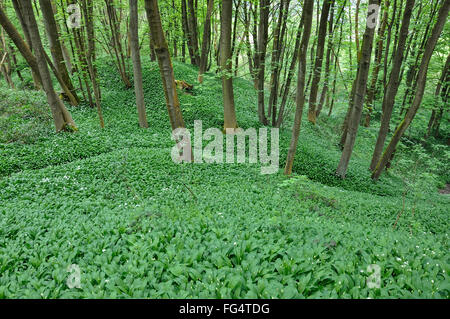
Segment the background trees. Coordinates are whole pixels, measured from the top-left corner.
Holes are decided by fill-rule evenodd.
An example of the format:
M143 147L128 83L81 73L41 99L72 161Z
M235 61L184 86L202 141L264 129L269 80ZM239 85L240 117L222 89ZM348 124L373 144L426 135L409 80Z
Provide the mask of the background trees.
M395 151L387 159L383 154L386 139L393 137L402 143L405 132L396 134L391 126L410 127L416 111L422 108L428 124L415 130L421 139L441 139L447 136L449 82L448 25L444 10L448 1L434 0L427 2L392 0L370 1L324 0L316 1L311 17L311 41L306 42L305 13L311 4L287 0L275 2L266 0L252 1L175 0L149 1L106 0L102 1L72 0L41 0L32 2L31 12L38 17L35 25L30 21L29 2L22 0L0 3L0 74L9 88L29 86L46 91L59 130L71 121L68 109L60 102L61 98L73 106L90 106L96 108L101 128L105 126L102 109L102 85L98 67L99 62L114 65L121 82L127 90L134 86L140 127L148 127L145 106L146 95L149 91L142 78L142 70L153 66L145 59L158 60L171 128L185 127L175 81L194 88L191 94L202 91L214 77L222 80L223 116L224 128L237 128L239 119L236 115L239 105L235 100L233 82L236 78L253 81L256 91L245 93L256 98L255 115L260 124L292 130L292 139L288 154L287 174L293 171L293 160L298 148L303 109L308 108L308 122L318 126L336 120L342 124L342 129L336 129L332 139L343 149L336 173L341 178L345 178L354 148L358 144L357 135L361 123L374 136L372 158L368 166L376 179L380 172L377 166L382 158L388 168ZM198 85L174 73L172 61L188 62L198 73ZM367 21L375 17L380 21L374 27L367 27ZM434 27L441 17L442 29ZM430 46L431 36L436 38L435 46ZM205 83L204 73L212 75ZM327 116L319 117L325 107ZM424 99L416 95L423 90Z

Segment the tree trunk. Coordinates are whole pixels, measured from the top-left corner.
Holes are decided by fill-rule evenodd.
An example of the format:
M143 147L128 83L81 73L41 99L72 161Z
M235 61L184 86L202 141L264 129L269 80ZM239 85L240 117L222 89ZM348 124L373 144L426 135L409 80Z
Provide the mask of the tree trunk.
M294 51L291 59L291 63L288 72L282 96L282 100L280 106L280 108L276 125L277 128L280 128L283 122L284 118L283 118L287 101L289 94L291 84L293 75L294 75L295 67L297 65L299 49L300 47L301 34L304 22L303 15L299 24L294 49Z
M93 3L83 0L82 5L85 21L87 32L87 38L88 48L86 56L86 59L88 70L93 88L95 98L95 102L99 119L100 127L104 129L104 121L101 106L101 95L99 85L97 79L97 71L93 61L95 61L95 42L90 39L95 39L94 31L93 18Z
M23 40L21 36L17 30L5 14L4 10L0 6L0 23L10 38L14 43L30 67L33 73L35 74L37 83L40 87L42 85L42 81L39 72L39 70L36 59L27 43Z
M415 0L407 0L401 26L396 53L393 61L393 65L390 76L385 95L384 96L382 106L382 117L379 131L369 170L373 171L376 167L384 147L385 141L389 130L389 126L394 106L395 98L396 97L401 79L399 75L401 66L403 62L405 46L408 35L410 22L415 2Z
M375 28L368 24L367 23L361 50L361 58L359 62L358 73L355 88L355 93L353 101L353 109L351 112L348 123L348 131L340 162L336 171L337 175L342 178L345 178L355 142L360 121L365 97L369 71L370 69L371 58ZM379 5L380 0L370 0L368 5ZM373 11L369 10L368 12L367 21L373 18L372 17Z
M158 4L156 0L145 0L145 8L147 13L147 17L150 28L151 38L153 42L158 60L166 101L167 108L172 129L183 128L185 127L180 107L175 81L173 69L168 47L162 27Z
M305 102L305 91L306 69L307 52L309 40L311 32L313 12L314 0L305 0L303 9L302 18L304 22L303 30L303 34L298 55L299 59L298 74L297 84L296 107L295 118L292 132L292 136L289 149L284 173L287 175L291 175L300 132L303 110Z
M113 0L105 0L108 18L109 23L111 31L113 49L115 54L118 70L122 80L127 88L131 88L132 85L127 74L126 66L125 61L125 54L124 54L121 42L120 25L120 18L117 17L116 9L113 4Z
M397 128L387 148L382 157L379 161L372 175L373 180L378 180L382 172L390 160L402 136L414 118L421 104L425 89L429 63L434 49L446 22L450 8L450 0L445 0L440 9L436 23L430 36L427 41L417 77L417 87L414 99L403 120Z
M25 20L29 28L31 42L35 50L36 59L44 90L46 94L48 103L51 109L53 117L55 128L57 132L68 129L68 127L76 130L76 126L70 114L62 102L57 95L53 87L52 80L48 69L44 51L40 37L37 23L34 14L31 2L31 0L21 0L22 7L24 11Z
M260 20L258 28L258 69L258 75L257 79L258 85L258 112L259 120L263 125L267 125L268 123L265 113L265 98L264 94L265 74L265 63L266 52L268 37L268 24L270 4L269 0L260 0Z
M224 132L228 129L235 129L238 127L236 118L235 109L233 88L232 75L231 45L231 36L232 10L233 0L222 0L221 32L220 43L220 66L222 74L223 103L224 105Z
M27 24L24 18L24 15L22 6L19 0L12 0L15 11L20 23L25 37L26 43L27 43L31 53L32 51L33 53L33 48ZM36 90L40 89L42 85L40 76L37 72L37 66L36 64L36 69L32 69L32 76L34 84Z
M316 119L320 114L326 99L328 95L328 90L330 78L331 53L333 44L333 37L334 29L333 25L334 21L334 2L332 2L330 10L331 10L328 25L329 23L328 36L328 40L325 67L325 76L324 85L320 97L316 112ZM344 8L343 5L341 14ZM339 21L339 16L338 19Z
M446 102L447 95L446 88L448 87L450 79L450 53L447 58L444 66L437 86L435 92L435 101L440 105L438 109L433 108L431 117L428 124L426 137L428 137L432 132L435 137L438 137L440 123ZM442 97L442 102L439 101L440 97ZM444 88L442 88L444 83Z
M192 42L192 38L190 34L190 32L187 15L187 7L186 0L181 0L181 9L182 25L184 37L187 41L187 43L190 59L192 65L196 65L196 63L194 51Z
M200 60L200 58L198 50L198 35L197 20L196 11L193 0L188 0L187 3L188 12L187 16L187 20L189 32L188 36L190 37L191 41L192 50L195 63L194 64L194 65L199 66Z
M325 41L327 30L327 22L329 14L331 4L335 0L329 1L324 1L321 13L319 29L317 46L315 62L314 67L314 74L310 90L309 105L308 115L308 119L312 124L316 124L316 107L318 91L318 88L321 77Z
M282 63L284 43L284 38L286 27L287 18L290 0L282 0L280 4L280 8L279 19L276 29L274 32L273 46L271 68L272 70L270 84L271 91L270 92L268 107L269 112L268 117L272 117L272 126L276 126L276 120L277 102L281 67Z
M364 123L365 128L370 126L371 113L372 115L374 105L373 105L375 97L376 89L376 84L377 86L379 72L381 68L381 63L383 52L384 35L387 24L389 8L390 4L389 0L386 0L382 22L378 32L378 38L376 47L375 60L375 66L372 72L372 78L367 93L367 102L366 100L367 111Z
M211 39L211 18L212 12L214 5L214 0L208 0L206 18L205 18L203 38L202 45L202 50L201 54L199 71L198 78L198 82L201 83L203 82L203 75L205 72L207 67L208 57L210 49Z
M137 0L129 0L130 18L130 38L131 52L133 63L134 81L136 100L138 115L139 123L140 127L144 128L148 128L148 124L146 114L144 99L142 73L140 54L139 46L138 25L138 5Z
M75 104L73 105L78 105L79 99L77 95L65 63L60 37L57 31L57 27L56 22L54 16L53 8L50 0L39 0L40 5L43 15L43 19L47 35L54 64L60 75L63 81L72 94L75 99Z

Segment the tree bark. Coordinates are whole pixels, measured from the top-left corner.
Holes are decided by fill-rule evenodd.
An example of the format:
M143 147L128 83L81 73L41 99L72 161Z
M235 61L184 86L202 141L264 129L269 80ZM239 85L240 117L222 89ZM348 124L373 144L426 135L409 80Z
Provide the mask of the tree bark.
M21 0L22 7L24 11L24 18L29 28L30 38L34 48L35 48L35 52L37 64L41 78L43 87L46 94L48 103L52 112L55 128L57 132L68 129L68 127L76 130L76 126L70 114L54 90L49 70L48 69L45 54L40 37L37 23L34 14L31 2L31 0Z
M41 10L43 14L43 18L44 24L48 38L50 49L54 64L60 75L63 81L72 94L75 99L75 104L73 105L78 105L79 99L75 91L75 89L66 66L61 44L60 37L57 31L58 30L54 16L53 8L50 0L39 0Z
M372 52L375 28L367 24L363 40L361 51L361 58L359 62L358 73L355 88L355 93L353 101L353 109L351 112L348 123L348 131L340 162L336 171L337 175L342 178L345 178L355 142L360 121L365 97ZM370 0L368 5L379 5L380 0ZM373 13L374 12L368 11L367 22Z
M431 117L428 124L426 138L433 132L433 136L438 137L439 133L439 128L443 113L444 109L446 106L447 93L446 91L450 81L450 53L447 58L440 77L438 84L435 91L435 98L436 102L440 105L438 109L433 108ZM440 97L442 97L442 101L439 101Z
M268 37L268 24L270 4L269 0L260 0L260 20L258 28L258 50L257 57L258 65L258 74L257 78L258 90L258 112L259 120L263 125L267 125L268 123L265 113L265 98L264 94L265 74L265 61L267 45Z
M145 8L147 13L147 17L150 28L151 37L154 46L158 61L165 94L167 108L172 129L173 130L180 128L184 128L185 126L180 107L180 104L177 93L173 68L169 51L162 27L158 4L156 0L145 0Z
M27 44L30 50L30 52L33 52L33 49L30 36L28 29L28 27L24 18L24 15L22 6L19 1L20 0L12 0L13 5L17 16L21 25L25 38ZM40 75L37 73L35 73L37 70L32 69L32 76L34 84L36 90L40 89L42 85Z
M366 100L367 111L364 123L365 128L370 126L371 115L373 111L375 95L376 91L376 84L377 86L379 72L381 68L381 63L383 52L384 34L386 29L388 17L389 8L390 4L389 0L386 0L384 11L383 18L378 34L378 38L376 46L375 61L375 66L372 72L372 78L367 93L367 102Z
M222 83L224 114L224 132L228 129L236 129L238 126L236 118L234 99L232 75L231 35L232 11L233 0L222 0L221 32L220 43L220 65L222 76Z
M417 87L414 99L403 120L397 128L386 150L377 165L372 175L372 179L378 180L382 172L391 158L402 136L414 118L421 104L425 89L429 63L433 52L437 42L446 22L450 8L450 0L445 0L442 5L439 11L438 17L431 34L427 41L417 77Z
M328 24L328 40L326 57L325 68L325 76L324 85L320 97L316 112L316 118L320 116L326 98L329 98L328 92L330 77L331 53L333 44L334 22L334 2L332 2L330 9L330 16ZM344 6L343 7L341 13L343 12ZM339 20L339 15L337 19Z
M192 0L187 0L187 6L188 10L187 15L187 21L189 30L189 34L188 35L191 39L191 45L195 63L194 65L199 66L200 60L200 58L198 50L198 34L197 21L196 8L194 5L194 1Z
M401 79L399 75L403 61L406 42L408 35L411 18L415 2L415 0L407 0L401 26L398 42L397 51L396 51L390 76L385 95L383 99L382 108L383 112L379 131L369 170L373 171L376 167L384 147L385 141L389 130L389 126L394 106L395 98L396 97Z
M131 52L133 63L134 81L136 100L138 115L139 123L140 127L144 128L148 128L148 124L146 114L144 98L143 87L143 80L141 63L139 46L138 25L138 5L137 0L129 0L130 18L130 40Z
M278 92L279 88L280 74L282 62L282 56L284 44L284 38L286 27L287 18L290 0L282 0L280 4L280 8L279 19L276 29L274 32L273 46L271 67L272 73L271 72L270 89L271 87L268 106L268 118L272 117L272 126L276 126L277 104Z
M316 124L316 107L318 91L318 88L321 77L325 41L327 30L327 22L329 14L331 4L335 0L325 0L322 9L321 13L319 29L317 46L315 62L314 67L314 74L310 90L309 105L308 115L308 119L312 124Z
M207 67L208 57L210 49L211 39L211 18L212 12L214 5L214 0L208 0L206 18L205 18L203 38L202 45L202 50L201 54L199 71L198 78L198 82L201 83L203 82L203 75L205 72Z
M303 15L298 27L294 49L293 56L292 54L291 63L288 72L282 96L282 99L276 125L277 128L280 128L283 122L284 118L283 118L287 101L289 94L291 84L293 75L294 75L295 67L298 61L298 55L299 51L303 25L304 24Z
M296 102L296 109L294 123L292 131L292 135L285 168L284 173L287 175L291 175L300 132L302 117L305 101L305 90L306 70L307 50L311 32L313 12L314 0L305 0L303 9L302 18L304 22L303 29L303 34L298 55L299 59Z

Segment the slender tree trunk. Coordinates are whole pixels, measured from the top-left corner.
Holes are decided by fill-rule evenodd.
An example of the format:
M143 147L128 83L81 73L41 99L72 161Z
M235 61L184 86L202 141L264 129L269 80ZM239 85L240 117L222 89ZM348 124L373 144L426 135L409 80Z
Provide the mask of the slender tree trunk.
M374 105L373 105L375 97L376 89L376 84L377 86L379 72L381 68L381 63L383 52L384 35L387 24L389 8L390 4L389 0L386 0L384 11L383 18L381 25L378 31L378 38L376 46L375 61L375 65L372 72L372 78L367 93L367 102L366 100L367 111L364 123L365 128L370 126L371 113L372 115Z
M100 127L104 129L104 121L101 106L101 95L99 85L97 79L97 72L96 68L94 64L95 58L95 42L90 39L95 39L93 20L93 3L89 2L88 4L87 0L83 0L82 5L85 21L87 32L87 43L88 51L87 49L86 59L88 70L94 93L95 98L95 102L99 119Z
M194 61L195 61L194 65L199 66L200 60L200 58L198 50L198 34L197 21L196 8L194 5L194 1L192 0L187 0L187 4L188 10L187 20L189 31L189 36L191 39L192 50L194 57Z
M339 66L339 54L341 49L341 45L343 37L343 25L341 22L340 26L339 41L338 40L337 51L335 55L333 47L332 50L334 57L334 70L333 87L331 96L330 101L328 115L329 117L332 114L335 101L335 96L337 80L337 74ZM345 4L344 2L344 6L345 8Z
M33 49L29 32L27 24L25 20L22 6L19 0L12 0L13 5L17 16L21 25L25 38L26 42L29 46L30 52L33 52ZM38 72L37 69L32 70L32 76L34 84L35 89L38 90L41 88L42 82L41 84L41 79L39 74L34 72Z
M394 0L392 17L388 26L387 32L386 43L386 48L384 56L384 62L383 83L383 89L384 94L386 93L387 81L388 66L390 47L391 43L392 31L393 26L394 28L394 23L400 24L398 23L400 23L397 16L401 15L397 13L397 0Z
M443 110L446 105L446 85L447 87L450 80L450 54L449 54L444 65L438 84L435 91L435 101L440 105L439 108L433 108L431 117L428 124L426 137L428 137L434 130L433 135L437 138L439 132L436 129L436 127L439 127L441 118L442 118ZM442 97L442 102L439 101L440 97Z
M284 38L286 30L287 17L289 8L290 0L285 0L280 2L280 7L279 20L275 32L273 43L272 59L271 68L272 69L270 85L271 90L270 92L268 108L269 112L268 116L272 118L272 126L276 126L277 101L278 95L279 86L284 47Z
M211 17L214 5L214 0L208 0L206 18L205 18L203 38L202 45L202 50L201 54L199 71L198 78L199 83L203 83L203 75L205 72L207 67L208 57L210 49L211 39Z
M265 113L265 98L264 94L265 74L265 69L266 61L265 63L266 52L268 37L268 24L270 4L269 0L260 0L260 20L258 30L258 78L258 114L260 122L264 125L267 125L268 123Z
M182 25L184 37L187 41L188 50L190 58L191 63L192 65L196 65L196 60L193 47L192 38L190 32L187 15L187 7L186 0L181 0L181 9Z
M236 47L237 31L238 21L239 9L241 4L241 0L233 0L237 3L235 3L234 14L232 34L231 50L231 54L232 56L235 55Z
M424 31L424 35L416 55L414 64L408 71L406 85L407 83L407 88L404 95L401 109L399 114L403 114L406 109L406 105L411 103L417 86L417 73L419 68L420 60L425 49L426 41L427 38L435 17L438 8L439 0L436 0L435 5L432 9L429 20Z
M12 79L12 66L11 62L12 58L10 55L6 41L4 33L4 31L0 26L0 70L2 73L8 86L12 89L16 89L14 83ZM0 0L0 7L4 6L3 5Z
M328 25L329 29L328 30L328 40L325 67L325 75L324 86L322 90L316 112L316 118L319 117L327 96L328 96L328 91L330 76L331 54L333 43L333 36L334 30L333 26L334 20L334 3L332 1L330 11L331 9ZM344 7L341 8L344 9Z
M359 33L359 14L360 4L360 0L358 0L356 1L355 24L355 36L356 50L358 58L359 61L360 48Z
M222 7L220 47L220 64L222 75L222 86L224 110L224 132L228 129L236 129L238 126L236 118L234 99L232 76L231 44L231 34L232 14L233 0L222 0Z
M291 175L300 132L303 110L305 102L305 91L306 69L307 52L309 40L311 32L313 12L314 0L305 0L303 9L302 18L304 22L303 30L303 34L298 55L299 59L296 102L296 109L294 123L292 131L292 136L289 149L284 173L287 175Z
M55 65L63 81L72 94L75 99L75 104L73 105L78 105L79 99L76 93L67 69L65 62L59 35L57 31L57 25L54 16L53 8L50 0L39 0L40 5L43 15L44 19L43 19L49 43L54 65Z
M411 17L415 2L415 0L407 0L401 26L398 42L397 50L393 61L393 65L390 76L385 95L384 96L382 106L382 117L378 135L370 166L370 170L373 171L376 167L384 147L385 142L389 129L390 122L394 106L395 99L401 79L399 75L404 56L404 52L410 24Z
M0 6L0 23L3 28L15 45L30 67L33 73L35 74L37 83L41 86L42 82L39 72L39 70L36 59L27 43L23 40L21 36L15 27L8 18L3 10Z
M180 104L177 93L173 68L169 51L162 27L158 4L156 0L145 0L145 8L147 13L147 17L150 28L151 38L153 42L158 60L166 101L167 108L172 129L183 128L185 127L180 107Z
M35 50L36 59L44 90L46 94L48 103L52 112L55 128L57 132L68 129L68 127L76 130L76 126L70 114L54 90L49 70L48 69L44 51L40 37L37 23L34 14L31 2L31 0L21 0L22 7L24 11L25 20L29 28L30 38Z
M119 73L122 80L127 88L131 88L132 85L127 74L126 66L125 61L125 55L123 51L121 40L122 37L120 33L120 18L117 17L117 13L116 9L113 4L113 0L105 0L111 33L113 45L113 49L114 51Z
M314 74L310 91L309 103L308 118L309 122L316 124L316 106L317 102L318 88L321 77L323 59L325 42L327 30L327 22L331 4L334 0L329 1L324 1L321 13L319 29L317 46L315 62L314 67Z
M140 127L144 128L148 128L148 124L146 114L145 106L143 89L142 72L140 54L139 46L138 25L138 0L129 0L130 16L130 39L131 51L133 63L134 81L136 100L138 115L139 123Z
M280 103L280 108L276 125L277 128L280 128L282 123L283 123L284 117L285 108L289 94L292 78L294 75L295 67L297 64L300 45L301 35L302 30L304 22L303 15L300 22L298 28L294 50L292 57L291 62L284 87L281 104Z
M355 87L355 93L353 103L353 109L350 115L348 123L348 131L343 151L340 162L336 171L337 175L342 178L345 178L355 142L362 112L368 79L368 76L370 68L371 58L375 28L367 23L361 50L361 60L359 61L358 74ZM370 0L368 5L379 5L380 0ZM372 17L373 11L368 10L367 21L369 21Z
M253 56L252 47L250 41L250 32L251 16L247 7L247 5L245 2L243 7L244 17L244 36L246 48L247 57L250 76L251 76L254 82L255 79L254 71Z
M372 175L373 180L378 180L382 172L390 160L402 136L414 118L421 104L425 89L427 76L427 73L430 60L435 47L446 22L450 8L450 0L444 0L439 12L437 20L432 32L427 41L417 77L417 87L414 99L403 120L397 128L386 150L377 165Z

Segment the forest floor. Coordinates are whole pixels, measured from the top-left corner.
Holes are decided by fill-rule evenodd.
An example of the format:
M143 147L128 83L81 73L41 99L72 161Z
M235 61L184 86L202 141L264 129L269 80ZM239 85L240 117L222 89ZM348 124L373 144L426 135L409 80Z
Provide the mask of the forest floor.
M174 164L170 155L173 143L157 64L145 61L144 84L150 129L138 128L133 90L125 90L109 64L104 63L100 69L106 129L100 130L95 110L86 107L70 108L79 129L76 133L53 134L49 115L41 110L46 104L43 94L14 92L1 89L0 116L1 137L0 152L0 298L337 298L450 298L448 229L450 197L439 193L449 179L448 148L438 144L419 147L405 140L390 171L377 183L372 182L368 169L378 123L374 120L371 128L361 128L346 180L340 180L333 174L340 157L337 141L346 103L343 98L330 118L324 112L315 128L304 121L292 179L281 174L260 175L260 164ZM221 81L208 73L203 85L196 86L192 96L180 93L183 114L188 127L192 129L194 120L203 120L203 128L222 126ZM259 127L256 114L256 95L251 82L237 78L234 82L238 123L242 128ZM175 62L175 78L195 84L197 73L192 67ZM281 133L280 167L283 166L290 137L290 122ZM380 289L372 286L378 270L381 278ZM16 112L6 113L7 108L16 107ZM35 125L28 119L36 117Z

